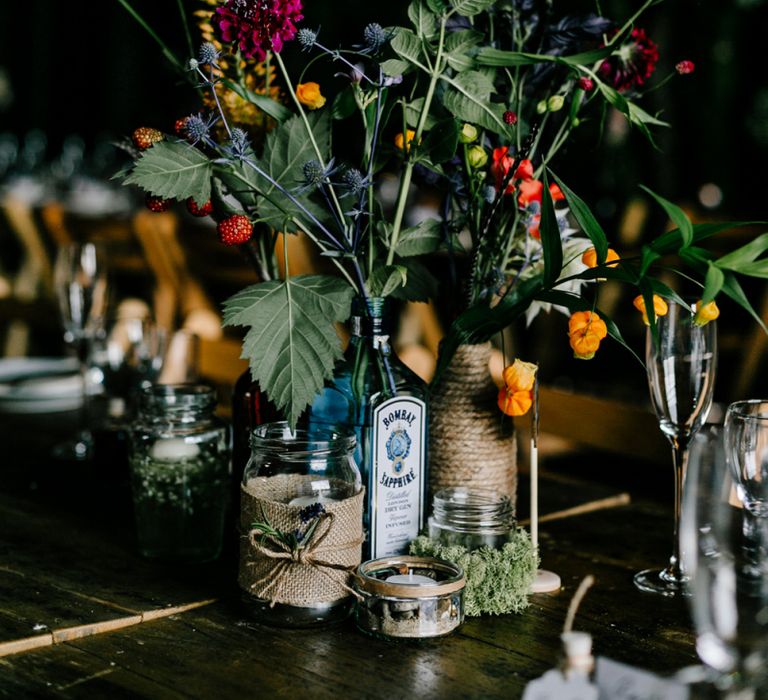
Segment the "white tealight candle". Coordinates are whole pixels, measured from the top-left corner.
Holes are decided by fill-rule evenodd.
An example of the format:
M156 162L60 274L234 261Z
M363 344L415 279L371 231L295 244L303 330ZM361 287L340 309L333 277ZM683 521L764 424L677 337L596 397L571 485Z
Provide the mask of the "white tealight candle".
M398 574L390 576L386 579L387 583L395 584L418 585L437 586L438 582L427 576L415 574L409 570L408 574Z
M299 496L289 501L288 505L293 506L308 506L317 503L322 504L334 502L338 500L333 498L319 494L317 495Z
M200 453L200 448L196 443L187 442L182 438L166 438L157 440L152 447L150 451L150 457L155 460L172 462L196 458Z

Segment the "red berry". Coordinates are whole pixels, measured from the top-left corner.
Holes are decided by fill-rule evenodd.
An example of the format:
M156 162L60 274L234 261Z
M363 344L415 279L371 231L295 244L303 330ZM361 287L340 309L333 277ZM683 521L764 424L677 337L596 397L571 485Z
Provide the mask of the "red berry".
M149 194L146 195L145 202L146 207L151 211L157 213L163 212L169 209L171 202L168 200Z
M185 137L186 133L186 124L188 117L184 117L176 120L174 124L174 133L181 138Z
M243 215L233 215L222 221L218 224L217 229L221 242L229 246L247 242L251 237L253 233L253 227L248 218Z
M695 66L694 62L687 60L683 60L676 64L675 68L679 75L686 75L694 72Z
M213 210L213 205L210 199L201 206L198 205L193 197L189 197L186 201L187 210L194 216L199 217L204 217L210 215Z
M517 123L518 117L516 113L512 111L508 110L503 113L503 119L505 123L509 125L513 125Z
M579 88L580 88L586 92L590 92L594 88L594 84L593 80L587 77L580 77L578 80L578 84Z
M159 141L163 140L164 136L159 130L147 127L140 127L133 132L132 137L133 142L139 150L146 150Z

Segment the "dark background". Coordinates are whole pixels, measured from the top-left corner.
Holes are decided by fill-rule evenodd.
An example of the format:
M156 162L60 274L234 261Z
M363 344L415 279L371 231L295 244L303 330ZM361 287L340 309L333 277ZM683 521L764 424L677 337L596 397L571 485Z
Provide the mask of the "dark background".
M766 220L765 164L768 153L768 74L764 48L768 33L768 1L744 0L721 3L670 0L650 9L640 23L659 47L661 57L654 80L664 78L683 58L696 62L694 74L674 79L642 100L644 108L670 122L672 128L656 130L657 149L652 148L639 133L607 130L601 142L597 122L581 129L554 165L556 172L596 210L610 238L615 239L631 201L648 201L637 187L640 182L687 208L696 219ZM196 95L165 60L156 44L116 0L92 2L62 2L55 0L0 3L0 65L12 95L0 88L0 133L23 139L31 129L40 129L47 139L47 157L54 158L67 137L74 134L84 138L87 152L102 154L94 170L105 176L119 167L119 153L106 144L143 124L171 132L174 120L197 109ZM385 25L406 22L406 0L360 2L349 0L306 0L304 26L321 27L322 42L331 48L358 42L364 26L372 20ZM549 379L567 384L571 381L601 383L621 369L623 386L643 391L644 375L620 348L601 349L600 361L582 364L567 357L564 329L543 321L537 329L537 354L552 362ZM176 0L135 0L134 6L180 58L189 56ZM736 339L745 338L755 325L744 312L725 302L723 324ZM639 2L601 2L602 13L621 21L635 10ZM662 211L650 206L641 236L657 235L667 223ZM569 2L556 5L556 12L595 12L595 3ZM628 340L641 352L643 328L637 323L628 330ZM283 54L288 64L305 60L295 44L289 44ZM758 307L764 292L762 283L749 286ZM187 14L204 5L182 0ZM531 341L524 328L517 329L522 346ZM718 381L724 399L728 399L727 386Z

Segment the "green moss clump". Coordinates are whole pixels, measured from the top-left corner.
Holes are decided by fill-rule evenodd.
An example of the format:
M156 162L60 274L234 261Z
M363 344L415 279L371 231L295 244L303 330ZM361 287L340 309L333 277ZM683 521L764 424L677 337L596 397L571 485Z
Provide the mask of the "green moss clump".
M527 531L519 527L500 551L485 546L471 551L460 545L444 545L425 536L418 537L411 543L410 550L411 555L435 557L456 563L463 569L467 581L464 593L465 615L478 616L483 613L496 614L519 613L528 606L528 597L539 563Z

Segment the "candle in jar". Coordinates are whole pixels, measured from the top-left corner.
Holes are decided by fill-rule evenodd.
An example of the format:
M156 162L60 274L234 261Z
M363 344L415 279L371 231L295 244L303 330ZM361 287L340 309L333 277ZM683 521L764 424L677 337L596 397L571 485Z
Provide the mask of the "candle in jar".
M434 586L438 585L438 582L427 576L417 574L413 574L413 571L409 570L408 574L397 574L390 576L386 579L387 583L395 584L418 585Z
M183 438L166 438L162 439L158 439L153 445L150 451L150 457L155 460L172 462L195 458L199 455L200 449L198 445L194 443L185 441Z

